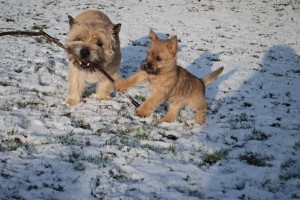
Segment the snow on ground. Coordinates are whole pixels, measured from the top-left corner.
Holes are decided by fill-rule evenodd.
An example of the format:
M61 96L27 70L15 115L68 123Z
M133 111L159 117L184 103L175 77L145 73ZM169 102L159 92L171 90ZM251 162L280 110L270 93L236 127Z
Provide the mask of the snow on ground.
M65 105L64 100L68 92L66 55L59 47L48 43L42 38L6 36L0 40L0 192L0 199L187 199L300 199L300 89L300 57L300 3L296 0L279 0L210 1L206 0L148 1L143 0L113 1L75 0L71 1L53 0L42 1L34 0L20 1L12 0L0 2L0 31L41 29L65 42L68 29L67 14L74 16L87 9L98 9L104 12L116 23L123 23L120 34L123 58L121 68L123 77L138 71L139 64L145 57L149 28L154 28L162 38L177 34L180 41L179 46L178 63L198 77L202 77L221 66L226 68L217 80L207 88L206 96L209 108L206 125L194 125L194 113L190 108L183 109L177 122L158 125L155 121L165 113L164 104L150 117L142 119L135 115L135 107L123 96L117 93L108 101L95 101L95 85L89 85L85 93L84 102L72 108ZM150 94L145 84L128 90L140 103ZM168 139L167 135L178 136L177 140Z

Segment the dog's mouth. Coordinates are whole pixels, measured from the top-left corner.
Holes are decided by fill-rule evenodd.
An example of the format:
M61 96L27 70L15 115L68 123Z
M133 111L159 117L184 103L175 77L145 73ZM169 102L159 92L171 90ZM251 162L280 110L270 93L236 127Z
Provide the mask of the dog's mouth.
M93 72L97 70L97 68L102 68L102 65L100 63L96 62L92 62L92 61L80 58L77 56L71 53L68 53L68 55L70 62L72 62L74 65L75 66L81 70L85 70L88 71Z
M86 61L79 59L78 60L78 66L83 69L87 69L91 67L89 66L92 66L92 63L90 61Z
M143 60L141 63L141 70L145 71L147 74L156 75L160 74L159 73L159 69L153 67L152 65L148 64L146 60Z

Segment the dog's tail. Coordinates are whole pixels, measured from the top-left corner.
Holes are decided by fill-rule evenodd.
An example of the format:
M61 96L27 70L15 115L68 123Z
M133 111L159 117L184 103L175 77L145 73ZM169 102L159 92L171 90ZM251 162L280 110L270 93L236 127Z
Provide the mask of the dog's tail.
M203 78L201 78L201 79L205 85L206 86L213 82L222 71L223 71L224 67L221 67L219 68L211 73L211 74Z

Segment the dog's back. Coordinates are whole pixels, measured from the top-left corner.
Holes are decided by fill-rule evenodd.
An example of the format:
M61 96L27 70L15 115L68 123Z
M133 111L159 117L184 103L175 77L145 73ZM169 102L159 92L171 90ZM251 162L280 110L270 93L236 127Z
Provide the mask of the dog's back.
M185 99L189 96L196 92L195 91L195 89L197 94L200 90L200 92L205 91L205 86L203 82L199 79L190 73L185 69L179 66L176 67L178 67L177 72L177 80L173 88L173 90L171 96L176 96Z

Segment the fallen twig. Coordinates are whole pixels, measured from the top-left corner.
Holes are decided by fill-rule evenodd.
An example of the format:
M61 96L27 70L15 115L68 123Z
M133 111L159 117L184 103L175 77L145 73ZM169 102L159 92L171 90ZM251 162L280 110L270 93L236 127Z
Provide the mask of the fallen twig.
M163 133L159 132L158 131L159 136L160 134L161 136L171 140L175 140L179 139L179 137L172 134L167 134L167 135Z
M37 32L25 31L14 31L0 32L0 36L12 35L13 36L22 36L20 35L27 36L42 36L46 38L49 42L53 43L62 48L69 54L71 54L70 53L64 45L58 39L51 36L45 32L41 30ZM103 69L104 68L99 67L96 68L103 74L113 83L116 81ZM139 107L139 103L132 97L128 94L125 94L127 98L129 98L132 103L135 107ZM72 57L77 59L80 60L76 55L72 54Z

